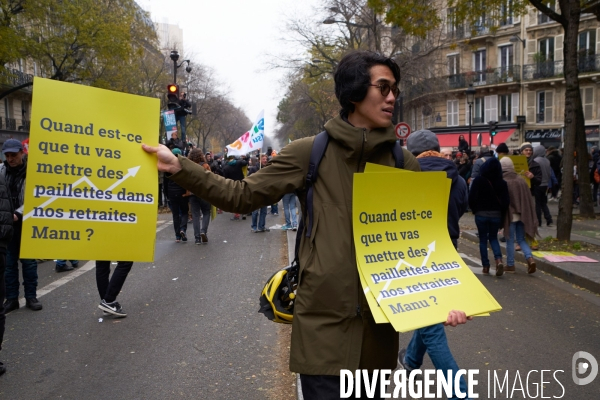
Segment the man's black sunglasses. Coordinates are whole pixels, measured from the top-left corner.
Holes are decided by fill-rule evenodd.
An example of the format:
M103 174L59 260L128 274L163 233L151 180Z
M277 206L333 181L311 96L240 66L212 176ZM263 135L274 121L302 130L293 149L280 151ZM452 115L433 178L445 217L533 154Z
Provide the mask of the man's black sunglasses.
M387 83L382 83L377 85L375 84L369 84L369 86L373 86L379 88L382 95L382 96L387 97L391 90L392 94L393 92L394 97L398 97L400 91L397 85L396 84L392 85L391 85Z

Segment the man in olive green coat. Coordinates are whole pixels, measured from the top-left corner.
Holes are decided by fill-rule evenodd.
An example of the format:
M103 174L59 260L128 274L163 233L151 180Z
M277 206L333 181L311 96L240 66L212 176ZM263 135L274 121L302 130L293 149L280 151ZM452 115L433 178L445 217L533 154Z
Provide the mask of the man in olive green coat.
M392 148L396 139L391 121L400 77L399 67L393 60L371 52L352 52L340 61L335 74L335 91L342 108L339 115L326 123L325 128L330 137L328 148L320 164L313 198L314 220L309 239L303 234L299 252L300 278L294 312L290 361L290 369L300 374L305 399L326 399L339 397L340 369L396 369L399 339L391 324L375 324L360 284L352 235L352 193L354 173L363 172L367 162L394 167ZM158 169L172 174L171 179L217 207L230 212L246 213L279 200L284 194L299 190L303 218L306 214L303 193L314 137L294 141L285 147L269 166L241 181L230 181L211 173L182 157L176 157L164 146L157 147L143 146L147 152L158 154ZM404 169L420 171L419 163L410 152L404 149ZM446 323L453 326L466 322L465 313L451 310Z

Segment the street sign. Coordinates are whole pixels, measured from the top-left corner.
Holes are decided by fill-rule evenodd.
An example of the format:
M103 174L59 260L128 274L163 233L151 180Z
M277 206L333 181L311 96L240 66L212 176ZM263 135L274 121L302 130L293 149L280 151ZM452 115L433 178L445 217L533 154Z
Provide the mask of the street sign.
M398 123L395 127L395 133L397 138L402 140L403 139L407 139L411 132L411 128L410 127L407 123L401 122L402 123Z

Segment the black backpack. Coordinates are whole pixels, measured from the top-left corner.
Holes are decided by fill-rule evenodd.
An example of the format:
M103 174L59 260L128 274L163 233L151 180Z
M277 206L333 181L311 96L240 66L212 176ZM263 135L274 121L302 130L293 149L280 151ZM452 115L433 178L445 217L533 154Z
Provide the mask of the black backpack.
M305 188L307 188L306 201L306 209L308 221L308 225L306 231L305 236L310 238L313 224L313 186L317 179L319 165L327 149L330 137L326 131L324 131L315 136L311 152L308 171L305 183ZM404 153L400 144L397 140L392 148L392 152L395 162L395 168L404 169ZM298 232L296 239L293 266L298 266L299 260L299 249L302 235L304 228L303 218L299 220Z

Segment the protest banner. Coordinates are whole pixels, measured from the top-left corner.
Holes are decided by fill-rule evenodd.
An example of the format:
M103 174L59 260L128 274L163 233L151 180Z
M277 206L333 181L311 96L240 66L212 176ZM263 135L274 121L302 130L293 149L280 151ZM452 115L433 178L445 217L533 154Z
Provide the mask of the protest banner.
M162 114L164 124L166 133L166 136L167 140L170 139L173 133L177 133L177 124L174 110L170 110L166 111L163 111Z
M245 155L253 151L260 150L262 149L264 138L264 109L259 114L254 124L250 130L245 133L233 143L226 146L228 150L227 155L230 156L236 156Z
M158 177L155 157L141 150L141 143L156 146L158 141L159 100L35 77L24 209L21 258L144 261L153 261L156 228Z
M389 173L378 172L384 167L379 166L368 170L376 173L355 174L353 200L353 223L358 267L369 288L365 293L372 293L384 314L397 331L404 332L445 321L450 310L454 309L463 310L468 315L478 315L500 310L500 306L465 264L456 251L450 239L447 228L447 215L450 181L443 172L404 173L398 180L398 173L388 168ZM373 193L381 193L381 188L385 188L385 196L372 196ZM416 189L407 193L407 187Z

